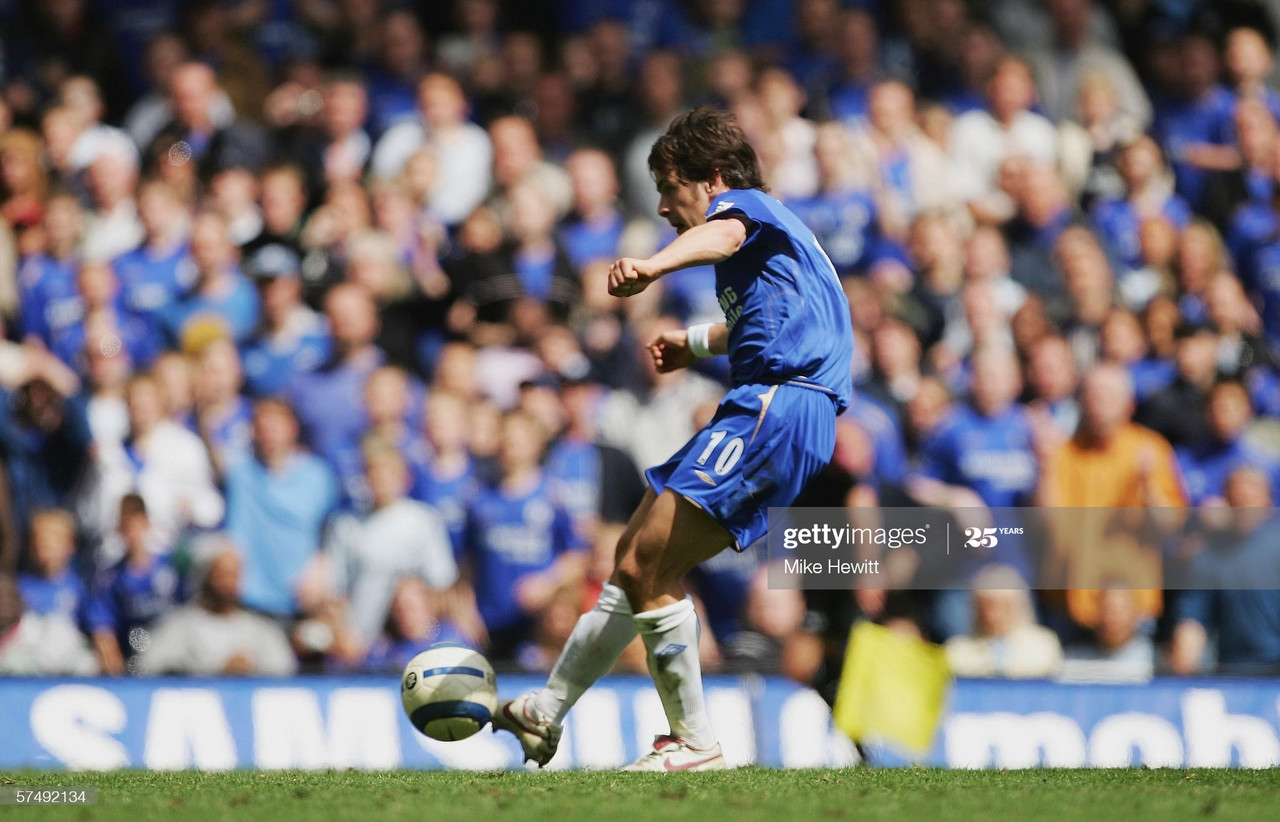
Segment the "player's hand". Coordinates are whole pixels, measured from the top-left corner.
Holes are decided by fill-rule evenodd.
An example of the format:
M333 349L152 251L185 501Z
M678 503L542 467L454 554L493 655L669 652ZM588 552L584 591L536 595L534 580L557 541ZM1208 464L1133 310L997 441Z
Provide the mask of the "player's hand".
M617 297L627 297L641 292L657 279L657 272L646 260L631 258L622 258L610 265L608 290L610 295Z
M648 350L653 360L656 370L660 373L667 373L690 366L696 359L689 348L686 329L662 332L653 342L648 345Z

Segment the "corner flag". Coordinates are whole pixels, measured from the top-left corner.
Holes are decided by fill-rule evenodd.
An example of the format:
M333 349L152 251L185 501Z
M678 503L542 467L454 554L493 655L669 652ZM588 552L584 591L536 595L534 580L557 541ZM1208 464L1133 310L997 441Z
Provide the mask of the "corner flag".
M833 714L835 725L856 742L888 742L915 756L923 756L928 750L942 715L951 676L943 648L868 622L859 622L851 632Z

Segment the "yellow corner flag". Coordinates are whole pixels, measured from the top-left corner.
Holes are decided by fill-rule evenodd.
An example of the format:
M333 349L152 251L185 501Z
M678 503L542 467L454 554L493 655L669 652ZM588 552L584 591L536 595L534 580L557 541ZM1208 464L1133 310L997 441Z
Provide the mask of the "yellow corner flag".
M835 724L853 740L891 743L918 757L927 753L942 715L951 676L943 648L869 622L859 622L851 632L834 709Z

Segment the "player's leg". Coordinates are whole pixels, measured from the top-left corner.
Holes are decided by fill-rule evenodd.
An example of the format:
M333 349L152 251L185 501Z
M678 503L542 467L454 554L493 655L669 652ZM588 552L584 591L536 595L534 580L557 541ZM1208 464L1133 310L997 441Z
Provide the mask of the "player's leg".
M555 754L564 718L583 693L610 669L637 634L632 608L624 591L611 582L606 582L594 608L580 616L543 689L502 703L493 721L496 729L509 730L520 741L527 759L544 766ZM619 552L634 539L635 535L643 526L656 499L654 492L649 488L619 540Z
M668 489L659 494L640 528L620 544L618 561L612 581L625 592L635 612L635 623L646 646L649 667L670 725L670 735L659 737L653 751L631 767L640 770L682 770L724 767L724 761L705 710L698 644L699 624L692 600L684 593L681 582L690 569L734 543L733 537L707 513L683 497Z
M594 608L581 616L550 674L547 685L534 699L534 707L538 714L559 725L581 695L611 668L636 635L632 609L626 593L611 580L605 583ZM647 489L641 503L631 517L619 541L619 553L643 526L657 498L652 489Z

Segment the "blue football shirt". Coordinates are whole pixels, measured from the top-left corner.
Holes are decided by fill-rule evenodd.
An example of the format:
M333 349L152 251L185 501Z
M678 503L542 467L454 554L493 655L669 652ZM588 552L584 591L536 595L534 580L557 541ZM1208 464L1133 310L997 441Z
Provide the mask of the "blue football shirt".
M839 412L847 408L852 398L852 356L854 345L849 307L835 269L810 228L776 199L756 189L732 189L712 199L707 219L740 218L747 228L747 239L737 253L716 265L716 292L729 329L729 353L733 385L796 383L825 391L835 397Z

